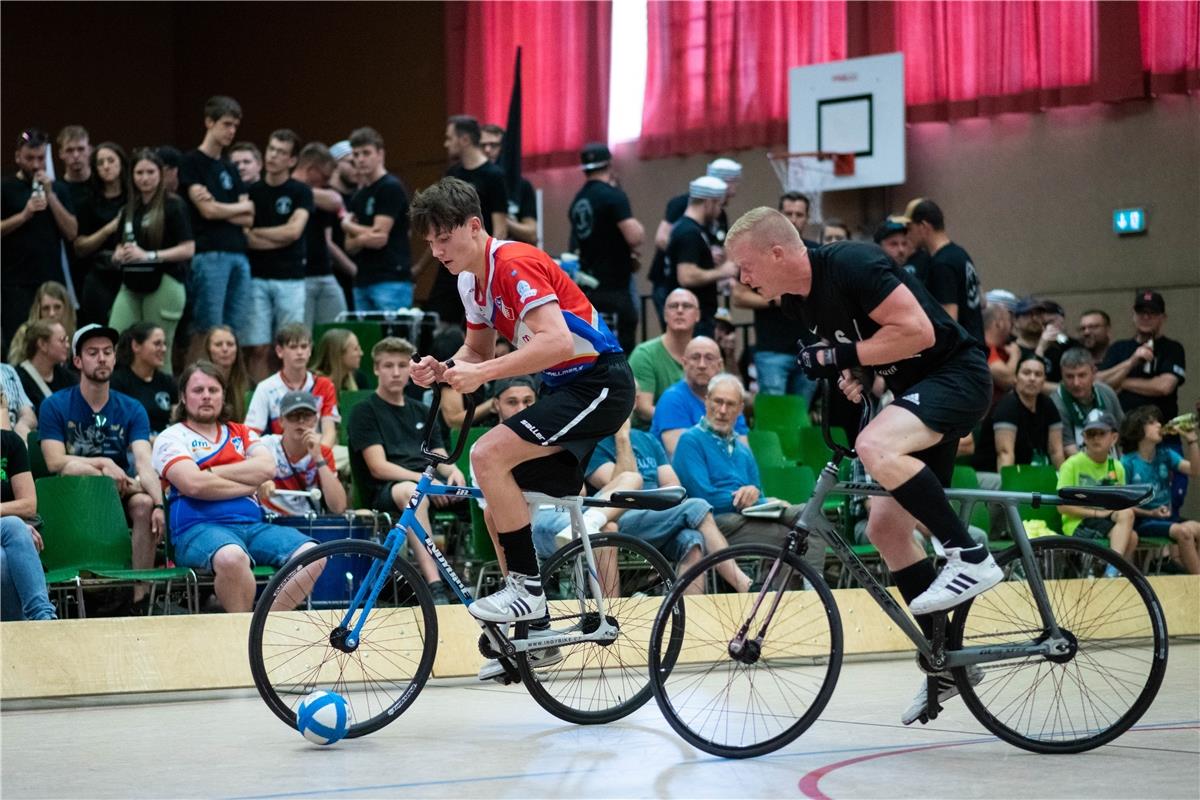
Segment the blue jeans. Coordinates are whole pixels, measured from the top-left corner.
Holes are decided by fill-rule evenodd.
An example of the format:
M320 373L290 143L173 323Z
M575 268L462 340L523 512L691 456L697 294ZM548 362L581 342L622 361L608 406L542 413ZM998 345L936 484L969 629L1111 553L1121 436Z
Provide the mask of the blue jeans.
M780 352L756 351L754 358L760 393L770 395L782 395L787 394L802 395L810 404L817 385L808 378L796 363L796 355Z
M675 507L661 511L628 510L617 519L619 533L640 539L658 550L672 563L678 562L694 547L704 548L703 536L697 528L712 508L707 501L699 498L688 498ZM570 524L569 513L545 506L537 512L532 521L533 540L539 560L545 562L556 549L555 535Z
M394 311L401 308L411 308L413 300L413 283L406 281L391 281L359 286L354 286L353 293L356 311Z
M49 601L44 572L29 527L22 518L14 516L4 516L0 521L0 613L2 621L56 619L55 609Z
M244 253L212 251L199 253L193 256L187 287L187 299L192 311L192 331L201 334L217 324L229 325L236 331L240 340L245 341L250 313L251 280L249 263Z
M174 559L178 566L206 569L211 569L213 555L224 546L233 545L243 549L256 565L282 566L300 546L308 542L317 543L314 539L294 528L264 523L218 523L200 522L187 527L182 534L173 536L175 552Z

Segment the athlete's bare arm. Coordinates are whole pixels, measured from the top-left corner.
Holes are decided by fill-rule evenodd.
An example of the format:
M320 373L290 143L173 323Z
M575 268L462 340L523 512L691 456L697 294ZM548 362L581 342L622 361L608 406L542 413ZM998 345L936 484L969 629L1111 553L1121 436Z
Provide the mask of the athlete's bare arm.
M900 285L895 288L868 316L882 327L876 333L857 345L859 361L864 365L890 364L913 356L934 344L935 336L932 323L916 298L906 286Z

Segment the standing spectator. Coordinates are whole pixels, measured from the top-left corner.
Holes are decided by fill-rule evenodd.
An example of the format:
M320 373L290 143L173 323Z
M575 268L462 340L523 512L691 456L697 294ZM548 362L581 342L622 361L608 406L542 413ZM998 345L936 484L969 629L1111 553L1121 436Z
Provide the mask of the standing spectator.
M704 415L706 396L711 380L723 370L723 362L719 347L713 339L705 336L696 336L685 348L684 357L683 378L664 392L656 406L650 432L661 442L674 463L676 446L682 433L698 423ZM745 440L748 428L739 408L733 427L735 434Z
M1157 406L1145 405L1131 411L1120 428L1123 452L1122 463L1130 483L1151 485L1154 490L1152 499L1132 509L1135 515L1134 529L1140 537L1168 537L1174 541L1179 551L1179 559L1190 574L1200 574L1200 522L1182 519L1174 507L1172 495L1172 484L1176 474L1186 474L1193 479L1200 478L1200 447L1195 429L1182 435L1186 458L1163 444L1163 420Z
M265 379L256 386L245 421L247 426L259 433L281 433L281 400L290 391L311 392L319 401L320 430L323 444L332 447L337 441L337 425L340 420L334 387L328 378L315 375L306 369L312 353L311 335L303 323L293 323L279 327L275 337L275 352L282 364L281 370Z
M339 218L346 213L341 194L328 186L337 163L325 145L319 142L310 142L301 149L292 177L312 190L314 208L306 224L304 234L306 254L304 323L311 328L316 324L330 323L347 310L345 297L333 271L331 248L337 247L332 240L333 228L340 228Z
M292 528L266 524L254 496L263 482L273 479L275 462L254 431L230 419L220 372L210 362L202 360L186 367L180 378L182 398L173 417L178 421L158 436L153 449L153 466L169 489L171 504L171 536L176 564L215 572L214 593L226 612L249 612L253 607L256 589L251 563L279 566L315 545L315 541ZM294 579L305 596L319 576L324 563L316 562ZM287 591L283 595L293 600L295 595Z
M31 402L21 383L20 378L15 368L9 364L0 364L0 390L5 400L0 404L8 415L11 430L19 436L23 442L27 440L29 432L37 427L37 419Z
M713 323L718 305L718 284L737 276L737 266L728 260L718 266L714 261L710 229L721 208L727 187L724 181L710 176L702 176L689 183L689 199L686 211L672 229L666 252L668 274L673 275L678 285L693 290L699 302L700 318L695 330L698 334L711 335L714 331Z
M1031 356L1041 358L1048 374L1052 368L1048 352L1062 331L1047 324L1047 316L1053 317L1055 303L1030 296L1019 301L1013 311L1015 342L1020 350L1022 360Z
M126 205L129 182L129 165L124 149L112 142L103 142L92 153L92 174L88 197L78 210L79 234L73 243L75 255L80 259L83 278L79 315L81 324L106 323L121 282L120 266L114 262L113 255L121 241L122 211Z
M355 167L352 148L348 140L340 140L330 147L330 153L335 160L336 166L329 185L341 196L345 208L349 209L350 202L358 186L358 174ZM357 270L354 260L345 252L345 233L339 224L333 227L331 240L330 255L334 263L335 273L349 309L353 309L353 285Z
M1081 347L1068 349L1063 355L1060 362L1062 381L1050 395L1063 423L1063 445L1065 455L1070 456L1084 448L1083 424L1092 410L1098 409L1112 415L1118 427L1122 422L1124 415L1115 392L1105 384L1097 380L1096 368L1089 351Z
M915 268L908 263L914 251L912 243L907 234L907 227L898 217L888 216L879 226L876 230L873 237L875 243L882 248L894 265L907 269L911 272L915 272Z
M365 376L360 370L363 351L355 334L351 330L340 328L333 328L326 331L317 345L310 365L315 375L327 377L332 383L336 392L355 391L366 387Z
M272 480L265 481L260 488L259 497L266 508L280 514L291 516L301 516L311 513L321 514L323 507L333 514L342 514L347 508L346 492L338 477L332 449L322 443L317 429L320 403L311 393L294 391L286 393L280 402L282 433L263 436L262 442L274 457L275 472ZM276 493L279 489L297 491L321 490L321 502L295 496L284 496Z
M199 147L185 154L179 173L180 189L191 204L195 251L188 279L187 294L192 314L192 329L198 338L215 325L224 324L241 329L249 322L250 269L246 254L246 239L243 229L254 224L254 208L245 185L230 162L222 156L222 151L232 143L241 121L241 107L234 99L223 96L213 96L205 104L205 135Z
M78 383L78 377L64 366L70 357L70 340L62 324L56 321L40 320L27 325L23 358L18 367L18 373L22 386L30 400L35 414L41 416L41 403L53 393L70 387Z
M943 307L951 318L960 323L980 346L984 347L984 328L982 318L982 292L977 271L968 253L960 246L952 241L946 231L943 212L934 201L924 198L916 198L909 203L902 218L907 223L909 235L914 248L924 249L930 255L926 285L932 295Z
M169 194L163 180L163 163L154 151L142 148L133 154L132 191L121 217L134 238L134 242L121 242L112 258L121 268L121 286L116 296L108 324L121 331L140 320L156 324L163 332L168 355L172 350L176 331L186 305L185 281L195 245L184 200L173 194ZM159 367L169 374L172 367L167 359Z
M1058 487L1121 485L1126 483L1126 472L1122 462L1112 454L1118 438L1115 419L1105 411L1094 409L1084 422L1084 449L1064 461L1059 473ZM1064 534L1091 540L1108 538L1111 549L1124 558L1131 558L1140 539L1134 529L1135 514L1133 509L1110 511L1083 506L1059 505ZM1118 573L1111 565L1106 569L1105 577L1115 577Z
M232 145L229 149L229 158L238 171L239 176L244 184L248 187L260 182L263 169L263 158L261 152L254 143L247 141L241 141Z
M413 277L408 229L408 195L401 181L385 169L384 139L373 128L363 127L354 131L350 136L360 187L350 202L349 215L343 219L341 227L345 234L345 250L354 260L357 269L354 292L355 308L360 311L392 311L413 306Z
M586 182L573 199L569 209L572 249L578 252L582 269L598 281L598 286L586 293L597 311L613 314L616 319L616 330L622 349L627 353L632 351L636 343L638 311L630 292L631 275L638 269L637 253L644 236L644 228L632 214L628 196L615 183L611 154L607 146L601 143L590 143L581 151L581 162Z
M365 501L375 509L399 518L412 496L426 463L421 451L427 406L406 396L404 390L409 380L413 348L406 340L387 336L373 347L372 355L378 387L375 393L355 407L351 415L349 431L352 471ZM450 597L431 557L410 530L407 536L418 565L430 588L437 604L449 604ZM455 464L440 464L436 470L447 485L464 486L466 480ZM418 522L427 531L431 530L428 512L430 504L443 506L452 498L432 497L417 507ZM431 432L430 445L434 452L445 455L439 430Z
M168 145L162 145L153 149L162 164L162 182L168 194L179 194L179 170L183 160L183 154L175 147Z
M534 186L522 176L513 191L508 191L507 216L507 234L512 240L537 245L537 200ZM480 149L493 164L497 163L502 151L505 130L497 125L488 124L481 127Z
M1090 309L1083 312L1080 317L1079 328L1079 334L1081 345L1090 352L1096 365L1104 362L1111 342L1111 319L1107 312L1097 309Z
M254 226L245 232L251 267L250 320L246 323L245 344L248 367L253 380L262 380L270 372L269 359L272 339L276 330L285 325L304 322L306 299L306 243L304 231L313 209L313 193L309 187L289 175L297 163L298 136L290 129L279 129L270 134L267 147L265 179L250 185L249 194L255 208Z
M78 226L68 187L60 181L51 181L45 170L47 135L38 129L27 129L18 139L16 152L17 174L0 180L0 261L5 266L0 273L0 352L6 352L14 333L27 312L38 286L46 282L63 280L62 261L63 243L71 244L77 235Z
M25 358L26 338L26 328L29 323L40 320L61 322L68 338L72 337L77 326L73 304L65 286L57 281L49 281L39 286L32 302L26 322L22 323L13 337L7 354L9 363L18 364Z
M116 367L113 371L110 383L112 389L136 400L147 413L151 440L170 425L171 410L178 400L178 389L175 381L163 371L168 349L164 330L153 321L136 322L122 333L116 349Z
M204 357L212 363L219 371L225 388L225 401L230 407L233 420L245 420L250 392L254 385L249 376L236 334L229 325L216 325L207 332L203 344Z
M683 378L683 359L688 343L692 341L695 327L699 319L699 301L689 289L677 288L667 296L663 310L666 319L664 334L637 345L628 359L637 384L634 419L639 429L646 429L653 418L656 404L666 390Z
M1134 311L1135 334L1133 338L1117 341L1112 344L1101 366L1102 370L1129 365L1129 370L1125 377L1113 376L1111 386L1118 391L1121 404L1126 412L1150 403L1157 407L1166 421L1178 415L1178 389L1184 382L1186 375L1185 351L1181 343L1161 334L1166 321L1165 301L1160 293L1147 289L1138 292L1135 298Z
M820 243L824 245L840 241L847 241L851 239L851 234L849 226L841 220L835 218L831 218L824 221L823 225L821 226Z
M6 411L0 411L0 613L0 621L29 620L52 620L57 618L55 610L49 601L46 581L38 554L43 548L42 536L28 521L37 515L37 501L34 481L30 469L28 453L23 440L7 426L8 420L2 418Z
M81 374L80 385L55 393L43 403L40 416L41 445L47 467L52 473L64 475L103 475L113 479L132 527L132 565L134 569L149 569L154 567L156 547L164 532L163 491L151 461L150 430L146 412L134 399L109 389L118 335L114 329L96 325L82 327L74 336L75 363ZM148 613L147 585L139 583L133 589L134 613Z
M1050 464L1057 470L1064 460L1063 443L1063 424L1054 404L1042 391L1045 380L1044 362L1038 357L1026 357L1018 366L1015 388L998 401L993 414L993 422L996 471L1005 466L1016 464Z
M1066 313L1062 305L1052 300L1044 300L1043 320L1044 330L1043 337L1049 340L1044 351L1045 360L1047 364L1047 382L1046 391L1053 391L1061 380L1061 372L1060 361L1063 354L1069 349L1081 347L1082 343L1072 338L1067 334Z
M92 190L92 151L89 132L81 125L68 125L61 129L56 138L59 159L63 162L62 180L68 190L71 200L71 205L77 214L84 208ZM71 282L77 292L81 292L85 282L87 261L78 257L72 248L68 247L67 251Z

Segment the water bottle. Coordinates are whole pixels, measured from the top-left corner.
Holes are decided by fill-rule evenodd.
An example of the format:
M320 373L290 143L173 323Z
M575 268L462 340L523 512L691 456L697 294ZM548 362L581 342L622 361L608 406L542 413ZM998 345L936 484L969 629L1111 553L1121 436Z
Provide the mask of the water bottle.
M131 219L128 218L124 221L122 239L122 244L129 245L136 245L136 238L134 232L133 223Z
M32 196L41 199L45 199L46 194L44 184L34 177L32 180Z
M1144 362L1142 369L1143 374L1150 375L1153 373L1153 360ZM1154 349L1154 339L1150 339L1145 344L1152 352Z

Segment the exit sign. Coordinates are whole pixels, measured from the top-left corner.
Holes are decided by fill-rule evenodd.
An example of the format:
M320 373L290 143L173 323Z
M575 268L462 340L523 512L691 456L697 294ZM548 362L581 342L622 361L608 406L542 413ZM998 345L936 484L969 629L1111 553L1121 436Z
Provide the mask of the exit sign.
M1119 235L1139 234L1145 232L1147 228L1146 214L1144 208L1131 208L1127 209L1118 209L1113 212L1113 231Z

